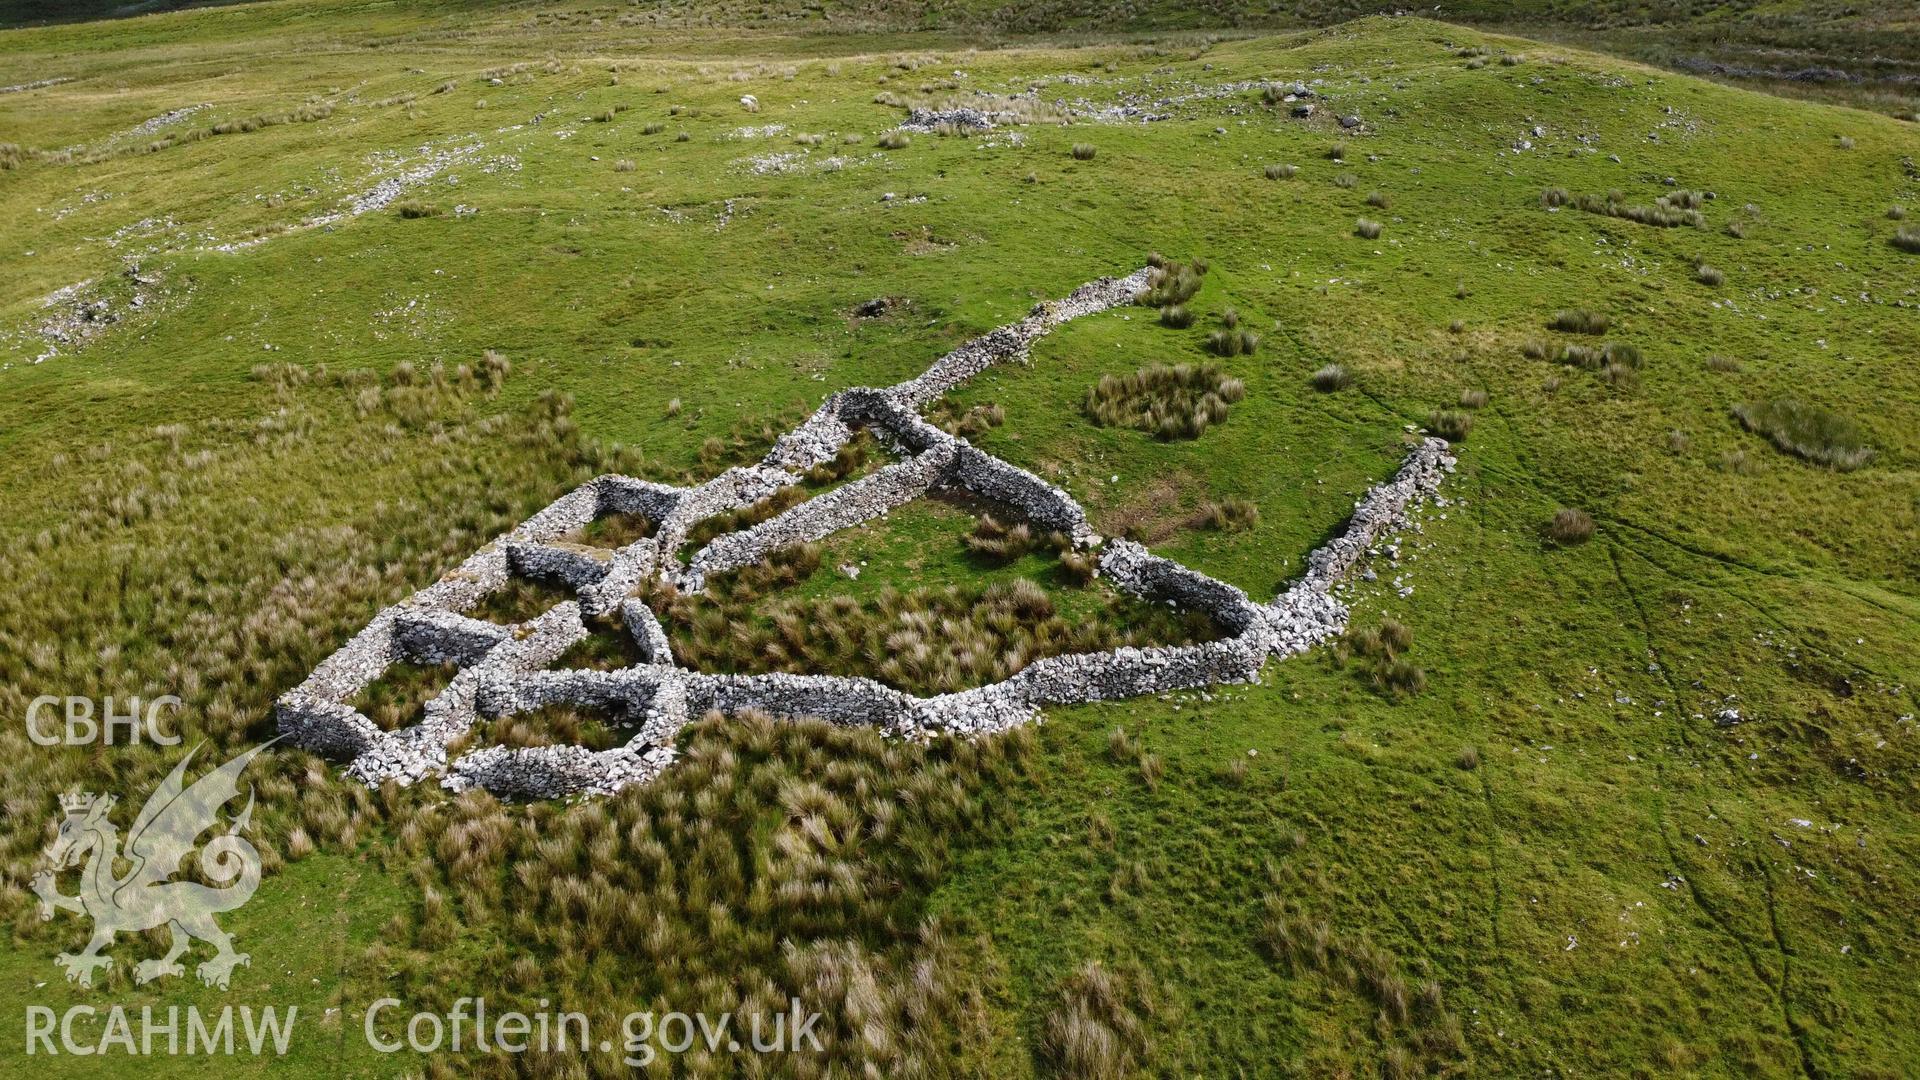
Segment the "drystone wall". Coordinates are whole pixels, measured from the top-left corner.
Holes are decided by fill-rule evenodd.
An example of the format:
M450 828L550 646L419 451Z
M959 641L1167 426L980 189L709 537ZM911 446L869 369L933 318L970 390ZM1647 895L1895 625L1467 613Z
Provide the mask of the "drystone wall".
M616 475L599 476L559 499L422 590L383 612L276 703L277 723L288 741L348 761L347 773L373 786L389 778L408 784L434 775L454 791L479 786L504 797L537 799L604 794L655 777L674 760L674 736L693 716L750 710L877 728L906 737L990 734L1031 720L1043 706L1115 699L1257 680L1266 660L1304 651L1343 630L1348 614L1335 589L1384 538L1404 528L1455 464L1444 441L1427 437L1412 446L1397 476L1366 493L1342 534L1308 556L1306 573L1271 604L1124 540L1105 541L1070 494L927 423L919 411L990 366L1025 359L1032 342L1068 320L1129 303L1147 285L1148 269L1096 280L952 351L916 378L888 388L855 388L834 394L755 465L731 469L695 487L679 488ZM665 631L634 590L651 577L699 593L708 576L754 563L775 551L869 521L936 489L959 490L1003 505L1039 529L1063 531L1080 550L1099 551L1098 572L1118 588L1148 601L1208 613L1231 636L1202 644L1117 650L1041 658L1000 683L921 699L868 679L823 675L718 675L676 666ZM624 746L598 751L579 746L479 747L448 762L448 748L481 721L554 706L604 709L638 730ZM748 507L802 481L805 470L830 460L862 428L873 432L900 460L752 526L715 538L681 564L678 553L701 520ZM454 664L460 670L411 727L383 732L350 702L395 663ZM578 595L523 623L505 626L463 615L515 575L564 584ZM618 614L642 661L618 670L554 670L551 664L589 633L583 618ZM638 514L655 523L654 534L611 551L566 540L601 515Z

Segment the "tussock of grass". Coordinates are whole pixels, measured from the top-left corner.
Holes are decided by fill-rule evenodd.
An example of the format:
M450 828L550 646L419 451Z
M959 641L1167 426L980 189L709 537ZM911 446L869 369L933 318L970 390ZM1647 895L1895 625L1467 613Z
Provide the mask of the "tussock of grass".
M1276 164L1266 165L1263 170L1263 174L1267 180L1282 180L1291 179L1299 173L1297 167L1290 164Z
M965 438L972 438L1004 424L1006 416L1004 407L996 403L977 404L963 410L950 399L943 399L928 415L928 420L950 434Z
M1562 347L1558 358L1562 363L1588 370L1606 372L1622 372L1637 371L1644 366L1644 356L1638 347L1629 343L1609 342L1601 345L1570 343Z
M1428 417L1426 427L1432 433L1451 442L1457 442L1465 440L1473 425L1474 421L1472 414L1455 409L1442 409L1432 410Z
M1224 327L1210 332L1206 340L1205 346L1207 350L1217 356L1228 358L1256 353L1261 340L1258 334L1247 328L1230 328Z
M1144 306L1163 308L1184 305L1198 293L1209 266L1203 259L1184 262L1168 260L1156 253L1149 256L1149 263L1152 268L1147 285L1136 301Z
M1742 404L1734 407L1733 414L1747 430L1765 436L1779 450L1837 471L1852 471L1869 463L1877 452L1867 444L1865 431L1851 419L1821 407L1788 397L1768 401Z
M1152 365L1125 376L1106 375L1087 393L1082 408L1093 422L1102 426L1127 426L1150 432L1160 439L1197 438L1210 426L1226 421L1230 405L1244 398L1245 385L1214 365ZM1235 335L1246 331L1219 331Z
M1077 1080L1116 1080L1135 1075L1150 1058L1151 1046L1136 1010L1152 1013L1151 1003L1141 1004L1138 987L1091 961L1075 972L1062 989L1058 1006L1047 1017L1039 1052L1060 1076Z
M893 130L882 134L877 141L877 145L883 149L893 150L907 147L911 142L911 138L905 131Z
M1328 364L1315 371L1309 378L1309 382L1313 389L1322 393L1331 393L1347 388L1353 384L1353 375L1341 364Z
M1077 143L1071 147L1070 153L1074 160L1085 161L1093 160L1097 154L1097 148L1091 144Z
M395 214L403 219L418 219L439 216L443 211L439 206L416 199L408 199L397 202L394 206Z
M1377 239L1381 234L1383 227L1380 222L1363 217L1356 220L1355 234L1359 236L1370 240Z
M1610 326L1610 319L1605 313L1584 309L1566 309L1557 312L1549 319L1547 325L1549 329L1562 332L1595 335L1605 334Z
M983 514L977 518L973 530L962 538L963 547L970 553L993 563L1006 563L1016 560L1033 551L1041 541L1026 522L1005 523L992 514ZM1070 549L1071 545L1063 534L1056 533L1047 539L1056 549Z
M1595 524L1591 516L1585 511L1575 508L1560 508L1547 524L1545 531L1550 541L1561 546L1573 546L1585 543L1594 535Z
M1372 628L1351 627L1334 643L1329 655L1336 668L1358 662L1360 672L1379 693L1392 698L1411 696L1425 690L1426 678L1424 671L1407 660L1404 654L1412 645L1412 631L1404 624L1388 617Z
M1242 498L1228 498L1223 500L1203 502L1197 510L1193 520L1200 527L1218 531L1237 532L1251 528L1259 521L1259 508L1250 501Z
M1665 228L1678 227L1705 227L1705 218L1698 208L1704 199L1700 192L1681 190L1657 197L1652 205L1630 204L1623 193L1617 190L1601 195L1582 194L1574 200L1574 206L1583 211Z
M1893 246L1903 251L1920 254L1920 230L1909 226L1901 226L1896 231L1889 241Z

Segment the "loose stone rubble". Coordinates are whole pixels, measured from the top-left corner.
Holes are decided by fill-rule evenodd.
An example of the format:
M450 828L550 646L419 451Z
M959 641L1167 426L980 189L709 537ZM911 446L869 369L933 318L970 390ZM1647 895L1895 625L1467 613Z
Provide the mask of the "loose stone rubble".
M1397 475L1361 498L1344 533L1308 556L1306 573L1270 604L1256 603L1242 591L1124 540L1103 540L1068 493L929 424L919 411L992 365L1025 359L1032 342L1066 321L1129 303L1146 287L1149 269L1120 278L1100 278L954 350L915 378L886 389L856 388L835 393L760 461L684 489L618 475L602 475L573 490L401 603L383 611L276 704L278 726L289 742L349 761L346 772L371 786L391 778L404 784L435 776L453 791L479 786L503 797L540 798L607 794L656 776L674 760L674 736L694 716L749 710L877 728L900 737L989 734L1032 720L1042 706L1115 699L1257 680L1266 660L1302 652L1343 630L1348 611L1333 591L1381 539L1401 528L1456 463L1443 439L1426 438L1413 446ZM1099 550L1098 571L1116 587L1151 602L1204 611L1232 636L1199 644L1117 650L1042 658L1000 683L922 699L865 678L796 674L716 675L680 668L652 611L632 594L650 576L697 594L709 576L758 562L772 552L869 521L936 489L957 490L1004 505L1042 530L1061 530L1079 550ZM807 469L829 461L863 427L898 455L898 461L745 529L720 536L696 550L684 566L676 556L699 521L751 505L801 481ZM468 735L479 718L502 718L550 706L604 709L638 729L625 745L601 752L577 746L478 747L449 762L448 747ZM386 733L348 703L395 662L456 665L458 673L414 726ZM565 584L577 595L522 624L504 625L462 615L515 576ZM554 660L590 633L582 617L616 615L631 634L642 662L617 670L551 670ZM604 515L637 514L658 524L653 534L613 551L567 543L562 538Z

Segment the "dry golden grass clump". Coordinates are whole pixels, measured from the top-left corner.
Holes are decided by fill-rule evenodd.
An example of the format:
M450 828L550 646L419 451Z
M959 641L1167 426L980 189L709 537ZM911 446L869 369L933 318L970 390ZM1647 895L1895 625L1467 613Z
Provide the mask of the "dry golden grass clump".
M1087 394L1082 407L1091 420L1102 426L1125 426L1147 431L1164 440L1198 438L1208 427L1225 421L1230 405L1245 398L1245 385L1214 364L1182 364L1173 365L1153 364L1123 376L1105 375Z
M1592 538L1595 531L1595 522L1588 513L1577 508L1561 508L1547 524L1546 531L1550 540L1559 546L1573 546L1585 543Z
M1245 498L1231 497L1221 500L1208 500L1202 503L1194 515L1193 522L1197 527L1228 532L1239 532L1253 527L1259 521L1259 508L1253 503Z
M928 413L927 420L950 434L963 438L972 438L1004 424L1006 415L1004 407L996 403L977 404L963 409L950 398L944 398Z
M1123 977L1095 962L1088 962L1073 972L1061 988L1059 1004L1047 1017L1040 1047L1041 1056L1062 1076L1079 1080L1118 1080L1138 1074L1146 1066L1152 1051L1140 1013L1151 1016L1158 1011L1153 997L1146 992L1144 979Z
M1036 536L1030 525L1024 522L1005 523L991 513L979 515L970 533L962 537L962 544L968 552L992 563L1007 563L1018 559L1034 550L1043 543L1063 553L1071 550L1071 541L1064 533L1054 532L1045 537Z

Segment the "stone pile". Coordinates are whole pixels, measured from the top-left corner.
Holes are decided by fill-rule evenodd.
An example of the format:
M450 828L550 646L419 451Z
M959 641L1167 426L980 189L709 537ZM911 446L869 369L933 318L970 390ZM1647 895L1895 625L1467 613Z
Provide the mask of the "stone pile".
M1332 592L1382 538L1400 529L1455 463L1443 440L1428 438L1413 446L1399 473L1361 498L1344 533L1310 555L1306 574L1271 604L1259 605L1238 589L1122 540L1103 541L1070 494L926 422L919 411L990 366L1025 359L1032 342L1068 320L1129 303L1147 286L1148 269L1120 278L1101 278L957 348L912 380L885 389L857 388L836 393L756 464L729 470L700 485L683 489L611 474L590 480L482 549L440 580L380 614L276 704L277 723L289 742L349 761L346 773L371 785L437 776L452 790L479 786L504 797L537 798L606 794L657 775L674 760L674 736L694 716L750 710L874 727L905 737L995 733L1032 719L1042 706L1116 699L1256 680L1268 657L1296 654L1342 631L1348 611ZM697 594L710 575L753 564L777 550L869 521L936 489L957 490L1004 505L1040 530L1064 532L1079 550L1099 550L1098 571L1117 588L1151 602L1206 613L1231 636L1202 644L1117 650L1042 658L998 684L921 699L868 679L823 675L716 675L676 666L665 632L634 589L651 576ZM481 717L499 718L555 706L596 709L638 729L626 745L599 752L576 746L472 749L450 763L446 747L467 736ZM805 470L833 459L861 427L877 435L900 460L745 529L719 536L681 563L677 555L698 522L752 505L802 481ZM352 699L395 663L454 664L459 671L415 726L386 733L350 705ZM564 584L578 596L522 624L503 625L462 615L515 576ZM589 633L583 617L619 614L642 661L615 671L550 669L555 660ZM564 539L601 516L635 514L657 523L652 535L612 551Z

